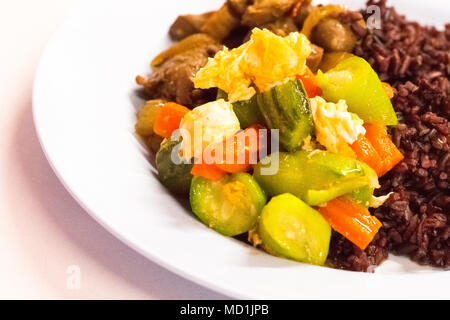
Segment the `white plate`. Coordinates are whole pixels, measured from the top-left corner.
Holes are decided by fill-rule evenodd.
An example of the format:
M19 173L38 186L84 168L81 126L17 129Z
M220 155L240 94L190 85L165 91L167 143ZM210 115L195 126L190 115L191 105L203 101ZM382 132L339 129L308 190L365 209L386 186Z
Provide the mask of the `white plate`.
M142 103L135 95L135 75L149 73L149 60L170 44L166 35L171 22L178 14L207 11L218 7L222 0L182 1L169 0L161 1L138 0L134 1L91 1L74 12L54 35L43 55L36 77L33 99L35 124L44 150L51 164L65 186L87 211L114 235L145 256L172 271L207 287L237 298L430 298L448 298L449 273L417 266L406 259L392 257L372 274L357 273L312 266L275 258L233 239L223 237L203 225L160 185L148 160L148 154L134 134L135 109ZM432 1L437 7L424 10L426 22L444 22L450 15L445 1ZM397 1L398 7L419 17L418 5L420 1ZM362 6L362 1L351 1Z

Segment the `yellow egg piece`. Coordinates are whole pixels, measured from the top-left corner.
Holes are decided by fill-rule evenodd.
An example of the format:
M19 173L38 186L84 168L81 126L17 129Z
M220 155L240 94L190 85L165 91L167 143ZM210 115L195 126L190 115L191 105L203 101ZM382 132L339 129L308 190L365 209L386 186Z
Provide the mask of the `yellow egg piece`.
M230 102L250 99L256 92L254 86L261 92L267 91L277 85L282 84L290 80L295 79L296 75L301 75L305 72L306 60L311 53L311 45L308 39L303 34L296 32L292 33L285 37L278 36L266 29L254 28L250 40L239 47L231 50L225 48L216 54L214 58L210 58L206 66L199 70L194 79L194 87L205 89L213 87L218 87L227 93Z
M180 155L182 159L189 160L193 157L199 158L205 148L213 144L220 142L233 135L240 130L240 124L238 119L233 110L232 104L222 99L196 107L185 115L180 124L180 133L183 138L180 149Z
M353 144L357 140L359 136L365 134L364 121L355 114L347 111L348 107L345 100L341 100L336 103L327 102L322 98L318 96L309 100L310 101L316 132L316 136L319 143L325 147L329 151L347 156L355 156L349 145Z

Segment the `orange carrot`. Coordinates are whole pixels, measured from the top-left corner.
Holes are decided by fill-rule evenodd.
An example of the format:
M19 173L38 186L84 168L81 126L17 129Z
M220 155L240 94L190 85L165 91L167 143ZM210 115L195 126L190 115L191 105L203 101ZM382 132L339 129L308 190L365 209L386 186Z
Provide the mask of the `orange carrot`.
M226 172L220 169L216 166L213 164L208 164L204 162L200 163L195 163L190 173L194 176L200 176L210 180L216 181L221 179L222 178L226 175Z
M382 225L380 221L375 216L371 216L368 209L344 197L340 197L331 201L329 201L325 207L318 208L318 210L331 226L336 231L341 234L358 247L363 250L368 246Z
M162 137L167 138L171 137L172 133L179 128L180 123L183 117L191 110L187 108L178 104L172 102L168 102L161 107L157 114L153 128L153 131L158 135Z
M383 162L381 158L369 140L364 136L360 135L358 139L351 145L352 150L356 153L356 159L365 163L375 170L375 171L379 177L383 172Z
M260 148L260 134L259 130L264 128L262 126L254 125L240 132L223 142L222 147L222 156L218 155L221 160L215 165L222 170L229 173L244 172L250 171L252 168L253 161L256 163Z
M365 124L364 126L366 130L366 137L370 142L373 146L383 161L383 164L380 176L385 174L393 168L400 162L402 161L404 157L389 137L387 133L386 127L374 124Z
M304 74L296 76L298 80L299 78L302 82L307 94L309 98L313 98L317 96L322 96L322 91L318 85L317 85L314 73L308 68L306 68L306 70Z

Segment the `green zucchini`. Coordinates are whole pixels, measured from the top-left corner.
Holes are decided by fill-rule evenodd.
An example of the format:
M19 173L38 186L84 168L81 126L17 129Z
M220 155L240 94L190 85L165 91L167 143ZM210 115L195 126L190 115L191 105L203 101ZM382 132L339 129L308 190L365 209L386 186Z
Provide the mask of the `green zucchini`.
M302 262L318 265L324 265L328 254L331 235L331 227L321 215L321 214L296 197L291 194L287 193L272 198L262 211L258 227L258 234L260 235L264 249L270 254L283 257Z
M233 103L233 109L240 123L242 130L251 126L251 125L258 124L264 125L264 118L261 113L258 107L256 94L250 100L244 101L240 101ZM227 100L227 93L220 89L218 91L217 99L222 99Z
M307 203L312 206L322 205L328 201L343 195L348 194L361 187L368 186L372 188L378 185L377 175L369 166L352 158L344 157L330 152L317 150L310 153L302 150L294 153L287 153L283 152L271 154L255 166L253 175L259 184L269 196L274 196L285 193L290 193L298 197ZM263 170L267 168L273 167L278 164L278 171L272 175L265 175Z
M212 181L202 177L194 177L192 181L190 193L190 202L193 213L206 225L218 232L226 236L235 236L247 232L255 227L262 209L266 203L266 197L264 192L259 186L252 176L246 173L238 173L230 176L227 176L218 181Z
M280 145L288 151L295 151L301 147L305 139L313 133L314 126L312 114L308 97L300 80L294 80L282 85L277 86L263 93L257 94L257 100L259 109L264 118L265 123L269 129L279 129L279 135Z
M182 163L180 158L177 159L178 165L172 161L172 153L174 149L181 141L181 139L177 141L166 139L161 145L160 149L156 155L156 166L158 173L158 177L161 183L174 194L183 195L187 195L189 194L192 177L191 172L193 164L188 164Z

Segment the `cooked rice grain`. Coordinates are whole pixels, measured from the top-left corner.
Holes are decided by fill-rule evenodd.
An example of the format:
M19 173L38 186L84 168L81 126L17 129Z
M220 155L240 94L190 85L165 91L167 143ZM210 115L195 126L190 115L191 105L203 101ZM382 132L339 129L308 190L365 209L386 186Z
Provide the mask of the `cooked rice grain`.
M444 32L432 27L425 27L415 22L408 21L383 1L368 1L367 6L378 5L381 9L382 29L367 33L356 47L354 53L370 62L383 81L387 81L394 87L396 94L392 102L401 122L399 126L391 131L392 139L405 156L404 160L380 180L381 187L376 194L383 195L393 191L392 195L384 205L372 212L384 223L382 229L366 250L362 251L338 234L333 235L329 258L329 262L335 267L358 271L371 271L370 266L379 265L387 256L389 252L401 255L406 255L420 264L444 268L450 268L450 127L449 121L450 109L450 24L446 24ZM365 18L369 16L363 11Z

